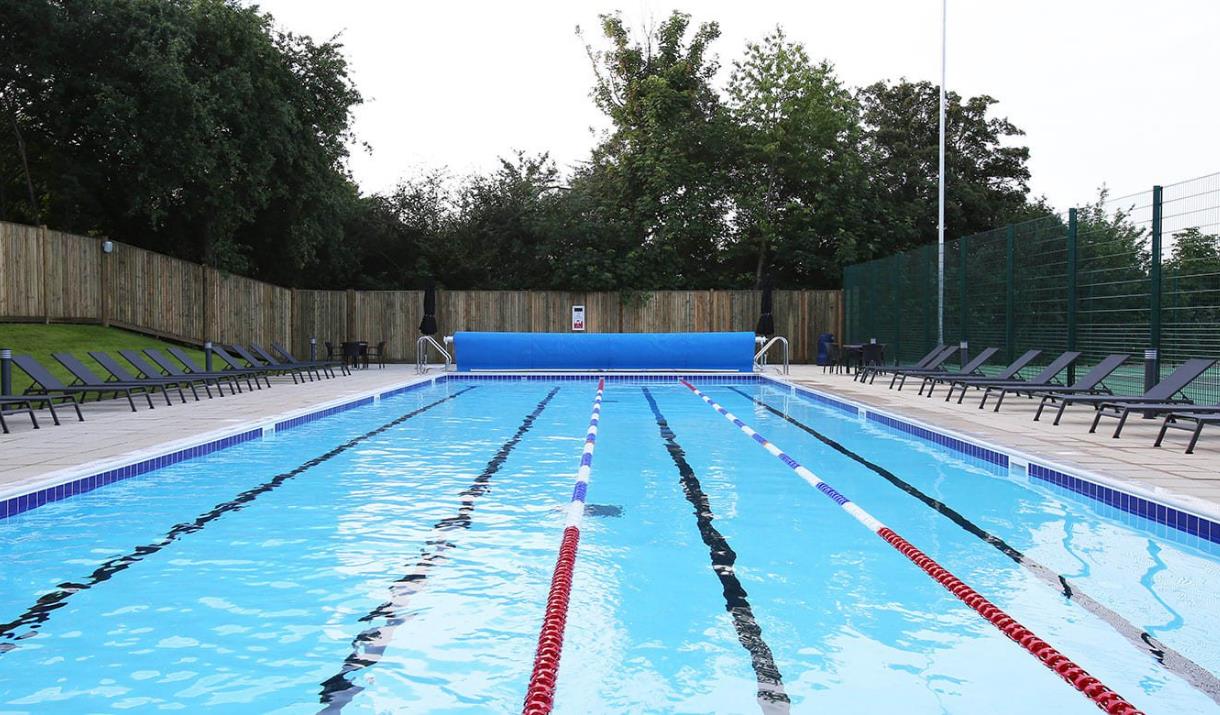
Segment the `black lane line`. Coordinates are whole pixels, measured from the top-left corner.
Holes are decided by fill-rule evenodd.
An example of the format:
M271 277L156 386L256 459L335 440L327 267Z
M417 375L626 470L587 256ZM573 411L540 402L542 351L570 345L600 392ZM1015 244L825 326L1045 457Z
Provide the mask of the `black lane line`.
M790 700L783 687L782 675L774 661L772 651L763 638L762 631L755 618L745 590L735 573L736 554L726 539L713 524L714 516L709 500L696 474L685 458L685 452L676 440L676 436L661 412L649 389L642 386L642 391L650 406L667 450L677 469L684 494L692 506L701 538L709 550L712 568L722 585L726 611L730 614L740 643L750 656L758 684L757 698L763 713L789 713Z
M337 713L364 689L350 680L349 675L380 662L397 628L409 619L403 612L409 598L423 589L430 569L447 560L446 551L455 547L454 541L438 536L426 541L428 548L423 550L412 571L391 583L391 598L360 618L360 623L383 619L385 624L370 627L358 634L352 642L353 650L345 659L340 671L323 682L319 701L325 705L321 713ZM525 418L511 438L505 442L470 486L460 494L462 500L456 516L446 518L434 524L434 531L441 532L470 528L476 499L488 491L491 480L558 391L557 387L551 390Z
M327 452L240 494L232 500L219 504L190 522L182 522L172 527L164 537L152 543L136 547L128 553L108 560L96 569L82 582L66 582L58 585L57 589L41 596L36 602L17 618L0 626L0 636L16 642L36 635L39 628L48 621L54 611L65 606L72 596L108 580L113 576L187 535L201 530L209 523L229 513L243 509L264 493L274 490L290 479L337 456L364 441L382 433L434 407L457 397L476 387L471 386L405 414L371 431L350 440ZM0 642L0 654L16 649L19 644L11 642ZM23 632L18 632L24 625L29 627Z
M852 451L839 443L766 403L734 387L728 388L809 434L829 447L868 468L892 484L951 521L958 526L996 549L1033 574L1039 579L1105 622L1139 650L1148 654L1168 669L1220 704L1220 678L1182 654L1173 649L1090 596L1078 586L1070 583L1066 578L1007 543L1004 539L985 530L951 507L925 493L888 470Z

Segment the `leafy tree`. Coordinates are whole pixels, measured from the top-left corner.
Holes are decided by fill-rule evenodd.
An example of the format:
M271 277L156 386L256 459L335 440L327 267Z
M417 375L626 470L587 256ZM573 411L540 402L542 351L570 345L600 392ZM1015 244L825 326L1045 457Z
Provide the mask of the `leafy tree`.
M902 80L895 83L879 82L858 91L865 128L862 151L879 222L886 228L863 247L865 254L880 255L936 241L939 110L939 87L933 83ZM949 92L946 98L946 233L948 237L970 235L1005 223L1021 214L1026 204L1029 153L1026 147L1004 145L1025 133L1005 118L989 116L991 107L998 101L986 94L963 100L957 93Z
M1166 324L1210 325L1213 329L1220 326L1220 235L1203 233L1198 227L1192 227L1176 233L1168 242L1172 245L1169 258L1165 260L1162 269L1165 297L1162 305L1166 311Z
M858 148L860 137L858 108L850 93L839 83L829 62L812 63L802 45L788 41L780 28L757 43L748 43L744 59L736 62L727 87L735 123L737 148L732 193L740 250L755 254L751 284L761 286L764 272L770 266L782 282L793 285L825 284L838 278L839 265L853 258L857 232L862 232L866 219L860 203L864 187Z
M710 44L720 35L717 23L704 23L690 33L691 16L676 11L639 40L633 38L618 14L602 16L602 30L610 48L602 50L587 48L597 77L592 98L614 125L592 154L596 183L605 189L597 198L613 202L607 208L635 239L630 254L621 257L637 268L635 276L626 276L630 287L709 287L718 283L717 260L726 231L728 176L723 162L731 135L729 116L712 84L719 65L710 54Z

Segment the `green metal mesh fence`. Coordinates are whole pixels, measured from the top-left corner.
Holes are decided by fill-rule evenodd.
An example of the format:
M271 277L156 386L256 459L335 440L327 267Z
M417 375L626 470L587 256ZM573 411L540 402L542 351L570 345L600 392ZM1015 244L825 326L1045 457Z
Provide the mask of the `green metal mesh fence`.
M1145 390L1144 361L1146 349L1158 351L1162 377L1188 357L1220 357L1220 173L1113 199L1105 195L1095 204L949 241L945 245L944 341L968 341L971 354L991 345L1001 349L991 369L997 369L1028 349L1042 349L1042 365L1069 348L1084 353L1075 371L1085 369L1110 353L1128 353L1131 360L1106 383L1116 392L1137 394ZM845 270L846 342L878 341L886 344L886 359L909 364L923 355L937 342L937 247L932 245L849 267ZM1214 368L1190 387L1186 394L1197 402L1220 403L1220 368Z

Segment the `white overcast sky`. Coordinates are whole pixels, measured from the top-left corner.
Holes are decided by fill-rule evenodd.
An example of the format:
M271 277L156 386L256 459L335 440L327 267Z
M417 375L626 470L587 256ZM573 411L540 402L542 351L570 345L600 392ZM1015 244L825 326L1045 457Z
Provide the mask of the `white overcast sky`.
M283 28L322 40L339 33L365 104L356 110L355 132L373 151L354 150L350 168L364 192L385 191L421 168L449 167L454 173L489 169L514 150L549 151L562 167L585 159L605 121L588 96L593 77L576 26L597 43L599 14L619 9L633 28L664 18L675 8L721 24L722 36L715 46L723 79L748 40L758 40L778 24L816 59L828 58L849 87L902 77L939 81L941 0L739 0L590 2L583 0L404 2L389 0L264 0L256 3ZM985 92L1001 100L995 109L1027 132L1033 194L1045 194L1060 208L1089 201L1103 182L1119 195L1220 170L1220 3L1215 0L949 0L948 88L968 96Z

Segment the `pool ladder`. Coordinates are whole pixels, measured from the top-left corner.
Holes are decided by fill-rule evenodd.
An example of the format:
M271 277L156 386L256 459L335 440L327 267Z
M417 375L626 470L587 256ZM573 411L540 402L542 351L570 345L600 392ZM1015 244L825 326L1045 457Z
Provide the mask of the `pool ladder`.
M451 345L453 341L453 336L444 337L444 346L430 335L423 335L417 340L416 363L416 374L424 374L429 370L428 355L430 346L438 351L444 357L444 371L448 372L453 362L452 355L445 345Z
M778 344L782 346L782 374L786 375L789 374L789 348L788 341L783 336L774 336L770 340L766 340L762 337L756 337L755 344L761 346L754 356L754 369L758 372L763 372L768 364L768 352L774 345Z

